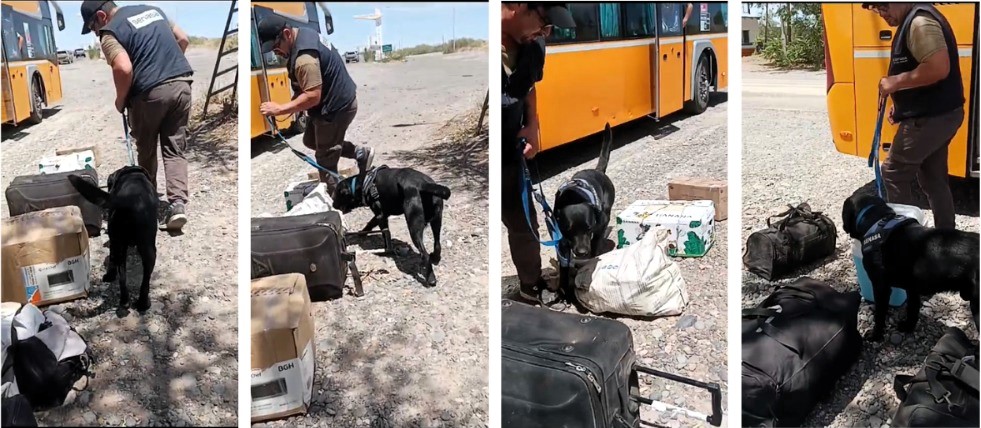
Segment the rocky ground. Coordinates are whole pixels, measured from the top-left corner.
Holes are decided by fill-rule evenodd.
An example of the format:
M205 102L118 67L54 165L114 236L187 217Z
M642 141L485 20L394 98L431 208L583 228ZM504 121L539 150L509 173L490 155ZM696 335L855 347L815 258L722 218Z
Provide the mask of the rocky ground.
M317 362L312 405L307 414L256 426L484 427L488 418L487 333L487 174L488 146L487 119L480 134L475 136L478 112L487 92L487 51L444 55L439 54L410 57L405 63L348 63L348 69L358 86L359 111L345 138L358 144L368 144L376 149L374 164L416 168L452 189L452 197L445 202L442 233L443 257L435 272L439 282L435 288L427 288L419 281L420 259L411 243L403 217L391 218L390 225L397 250L395 257L361 252L356 260L364 278L364 297L345 296L335 301L313 303ZM283 189L292 181L302 181L312 169L273 140L254 140L252 151L252 216L284 213ZM360 229L371 218L368 208L360 208L344 217L348 227ZM351 248L359 251L382 248L380 237L353 241ZM352 160L342 160L341 170L354 167ZM427 230L425 240L431 247L432 235ZM293 138L299 146L301 135Z
M616 200L612 212L617 213L637 199L667 199L668 181L678 177L703 177L725 180L727 176L727 93L712 94L709 110L697 116L678 114L664 118L659 122L643 119L614 128L614 146L607 172L616 186ZM620 318L632 331L639 362L649 367L708 382L716 382L722 387L724 407L727 399L726 324L727 293L727 221L716 222L713 248L703 258L676 258L687 284L690 301L681 316L647 320ZM544 185L544 193L551 200L557 188L579 170L595 167L601 144L599 135L542 153L536 157ZM645 378L640 392L657 400L711 414L709 393L672 382ZM502 236L502 297L517 299L517 280L503 225L496 225ZM645 420L673 427L710 425L672 414L658 414L645 405L640 413ZM542 246L543 263L554 257L554 251ZM541 225L540 234L547 236L545 228Z
M157 241L158 257L151 281L150 296L153 306L144 316L132 311L126 318L117 318L115 311L119 296L117 286L101 282L108 253L106 234L91 238L91 286L89 298L50 307L63 314L88 341L95 360L92 370L96 373L85 392L71 395L65 406L36 414L41 425L213 426L237 424L237 230L237 124L234 110L218 119L220 108L210 107L212 123L202 127L201 110L217 51L191 48L186 54L194 69L192 129L195 135L188 145L190 193L189 222L181 235L172 236L161 231ZM104 61L81 60L61 68L64 96L60 106L47 110L42 124L3 129L2 158L2 185L5 189L14 177L36 173L36 161L60 149L97 144L101 151L100 185L104 185L109 174L127 163L121 119L113 106L112 73ZM136 294L142 270L139 260L132 251L128 260L130 292ZM165 187L162 165L157 178L160 193ZM6 200L0 200L0 211L7 217ZM233 57L222 63L234 64Z
M743 242L752 232L765 227L765 218L785 210L787 204L809 203L814 210L823 211L834 221L838 230L837 249L832 257L797 273L824 281L840 291L857 290L856 270L852 261L850 239L841 228L841 207L844 200L858 189L874 193L873 173L863 158L837 153L832 142L825 97L825 77L823 72L785 72L770 70L754 59L744 64L743 143ZM859 360L838 382L832 395L819 403L805 422L805 426L872 427L888 427L899 403L892 387L895 374L915 374L932 347L949 326L962 328L972 340L977 341L978 333L970 319L969 305L956 294L936 295L925 303L915 333L903 334L895 330L896 320L904 309L890 311L887 339L880 343L866 343ZM957 225L960 230L979 231L977 180L953 180L951 184L957 207ZM744 270L742 304L746 307L758 304L781 284L794 278L772 284ZM859 332L863 334L872 328L872 305L863 302L859 315ZM919 195L918 205L925 209L928 221L933 219L924 195Z

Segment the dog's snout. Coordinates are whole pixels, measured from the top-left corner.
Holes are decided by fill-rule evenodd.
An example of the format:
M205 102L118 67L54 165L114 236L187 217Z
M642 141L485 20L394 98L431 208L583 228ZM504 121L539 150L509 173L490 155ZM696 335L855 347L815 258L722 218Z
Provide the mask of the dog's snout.
M589 253L588 249L579 247L574 249L574 254L575 256L580 258L587 257Z

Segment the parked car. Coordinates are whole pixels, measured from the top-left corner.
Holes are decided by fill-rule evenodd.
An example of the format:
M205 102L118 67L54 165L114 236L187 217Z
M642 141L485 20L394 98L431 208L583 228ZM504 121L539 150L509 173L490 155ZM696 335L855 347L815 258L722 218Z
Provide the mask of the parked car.
M345 60L346 63L355 62L359 62L359 58L358 53L353 51L348 51L350 52L345 52L344 56Z
M58 50L57 53L58 64L70 64L74 62L74 55L65 50Z
M84 49L80 48L79 48L74 51L74 56L77 58L84 58L86 57L86 53Z

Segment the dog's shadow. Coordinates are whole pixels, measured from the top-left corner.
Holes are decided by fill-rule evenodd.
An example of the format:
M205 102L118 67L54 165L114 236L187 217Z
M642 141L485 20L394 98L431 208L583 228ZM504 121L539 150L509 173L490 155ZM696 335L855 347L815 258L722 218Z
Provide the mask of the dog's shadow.
M126 272L127 290L129 291L130 305L125 314L118 312L120 297L118 277L115 281L109 282L103 281L102 275L90 278L91 284L100 284L99 287L90 286L90 294L100 289L102 293L100 304L94 307L77 309L73 314L78 317L89 318L108 311L115 314L117 318L124 318L134 312L140 314L133 306L138 299L143 273L143 264L134 246L127 250ZM110 269L110 258L107 253L102 262L103 270L103 275ZM106 248L110 247L108 239L103 246Z
M365 251L373 253L379 256L391 258L395 263L398 270L410 276L415 280L428 288L427 280L421 275L425 268L422 262L422 255L416 250L412 244L393 237L391 239L391 251L386 251L383 237L376 230L371 235L357 235L351 234L347 236L347 245L358 247ZM432 251L431 245L427 250Z

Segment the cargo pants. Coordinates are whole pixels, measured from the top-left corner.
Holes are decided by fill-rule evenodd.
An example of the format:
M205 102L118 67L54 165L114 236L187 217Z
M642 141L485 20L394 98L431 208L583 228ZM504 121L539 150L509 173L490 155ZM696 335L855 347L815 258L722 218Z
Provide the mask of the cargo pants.
M188 164L184 154L187 147L188 133L187 129L191 108L191 87L189 81L171 81L159 85L142 94L136 95L129 103L129 120L137 152L137 163L148 172L152 181L155 185L158 167L157 156L158 143L162 157L165 175L167 200L171 203L179 201L186 204L189 200L188 183Z
M311 116L303 137L304 146L314 151L316 162L320 165L336 173L340 157L354 159L356 155L356 147L352 142L344 140L346 132L357 113L357 102L355 98L349 106L335 115L332 121L328 121L320 117ZM328 193L332 194L338 179L319 169L320 181L327 184Z
M913 204L913 194L912 183L915 177L928 199L934 218L936 228L955 229L955 216L953 198L948 181L948 146L962 124L965 115L963 107L952 111L935 116L905 119L901 122L888 156L882 167L882 175L888 201L892 203Z
M505 160L502 164L501 208L502 212L502 220L507 230L507 237L512 260L515 265L520 285L535 285L541 277L542 272L541 263L540 243L529 227L521 200L521 189L522 171L517 160ZM538 231L537 210L533 204L529 210L529 216L532 228ZM528 202L534 204L533 199Z

